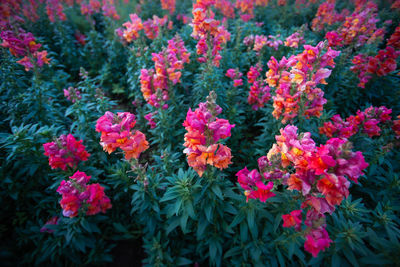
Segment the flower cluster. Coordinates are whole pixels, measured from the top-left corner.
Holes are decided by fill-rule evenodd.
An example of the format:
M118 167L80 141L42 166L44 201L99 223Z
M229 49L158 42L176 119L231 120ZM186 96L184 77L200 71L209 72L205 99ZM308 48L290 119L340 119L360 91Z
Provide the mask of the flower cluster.
M252 107L253 110L257 110L262 107L270 100L271 96L270 91L270 86L266 85L261 75L262 70L262 66L259 62L256 66L251 66L249 72L247 73L248 83L251 85L248 97L248 103L253 106Z
M280 34L276 35L277 36L269 35L268 37L263 35L250 35L244 38L243 42L246 46L251 47L254 45L253 50L257 52L258 55L260 51L261 51L263 47L267 46L273 48L276 50L278 50L279 45L283 45L283 41L277 38L280 38Z
M400 0L395 0L392 5L391 8L392 9L399 9L400 11Z
M174 85L180 82L181 75L181 71L183 68L184 63L190 62L190 53L188 53L181 38L177 35L172 39L168 41L168 47L159 53L152 53L153 58L152 58L155 63L155 69L142 69L140 79L142 93L145 100L151 105L157 108L161 107L165 109L168 108L168 104L164 103L169 99L168 90L171 84Z
M385 34L384 28L377 28L376 24L380 20L377 17L377 7L375 3L370 1L366 3L358 5L355 11L351 15L346 17L344 22L336 31L328 32L325 36L331 46L335 47L340 46L346 46L353 45L359 47L367 43L372 43L383 38L384 32Z
M271 35L269 35L268 38L269 38L266 43L267 46L273 48L277 51L279 46L283 45L283 41L277 38L279 38L282 36L279 34L275 36Z
M161 28L162 27L166 25L168 21L168 17L166 16L165 16L162 18L157 17L159 16L153 15L153 19L149 19L144 22L143 23L143 29L145 34L148 39L153 40L158 37L160 32ZM172 21L169 22L172 23Z
M78 88L68 87L68 89L64 89L64 95L67 99L73 103L77 102L76 101L81 99L81 93Z
M150 127L152 129L156 127L156 123L153 117L156 113L157 115L157 111L154 111L156 112L149 113L144 116L145 119L147 120Z
M316 86L319 84L326 84L325 79L329 77L331 73L331 69L325 68L328 66L334 68L335 64L333 59L341 53L328 47L326 53L322 54L325 45L322 41L316 46L304 45L304 51L297 55L292 55L288 60L284 57L278 62L273 56L268 63L269 70L266 74L268 84L272 87L276 87L273 106L274 106L273 116L277 119L282 118L282 123L285 123L299 115L307 117L315 116L319 117L323 109L323 105L327 102L323 96L324 92Z
M239 9L241 19L246 22L253 18L254 18L254 10L255 6L265 6L268 4L269 0L256 0L258 1L250 0L236 0L235 7L237 9Z
M102 3L98 0L94 0L84 1L80 0L79 2L81 9L81 14L84 15L89 16L99 12L102 11L104 16L109 17L115 20L119 20L121 18L120 17L117 12L114 4L114 0L103 0Z
M43 146L45 151L44 155L49 156L49 164L53 170L54 169L59 168L65 171L69 167L75 169L80 161L86 161L90 155L86 150L85 146L82 144L83 140L77 141L71 133L67 135L62 135L58 138L55 139L55 141L43 144Z
M199 41L196 46L197 50L197 54L202 56L197 60L203 63L209 61L214 65L218 67L221 58L220 51L222 50L222 46L228 41L230 40L230 33L226 30L224 26L220 25L219 21L214 19L214 14L210 8L211 5L214 4L214 0L197 0L197 2L193 5L193 9L192 13L194 17L192 21L193 32L191 36Z
M238 181L240 185L245 191L244 193L246 197L247 202L249 198L254 199L258 199L263 202L270 198L276 195L271 191L274 185L272 181L270 181L266 184L262 181L264 180L261 175L258 171L254 169L255 170L249 171L246 166L245 168L239 171L236 175L238 177ZM278 173L280 173L279 171L278 169Z
M261 35L256 35L254 38L254 46L253 50L257 52L260 52L264 46L268 45L267 44L268 39L267 36ZM243 41L247 43L249 40L245 39L249 37L246 37ZM253 37L251 34L250 39Z
M294 48L298 48L299 45L305 43L304 37L302 32L296 32L294 33L288 37L287 37L285 42L284 43L285 46L288 47Z
M63 11L63 6L60 0L47 0L46 3L46 12L50 21L54 23L56 19L56 14L60 21L64 21L66 20L66 16L64 12Z
M276 136L276 142L270 150L267 155L258 159L259 170L248 171L246 167L237 173L239 183L245 191L247 199L251 198L258 199L263 202L275 195L271 191L274 187L274 183L286 186L288 190L295 190L302 200L301 209L293 211L282 216L284 222L283 227L294 227L296 231L302 232L306 240L304 246L305 250L309 252L315 257L323 250L330 246L331 241L325 229L325 214L334 212L336 205L340 205L343 199L348 197L349 193L350 180L357 183L357 179L363 174L363 170L368 167L361 152L353 152L351 144L346 139L332 138L324 145L317 146L309 133L298 134L296 126L288 125L280 131L281 135ZM305 229L302 230L303 216L304 220ZM303 210L306 213L304 217Z
M12 30L5 30L0 33L0 37L3 41L0 45L3 47L8 48L11 54L16 57L24 57L16 62L24 66L26 71L28 71L36 66L41 67L45 64L49 64L50 59L47 58L47 52L45 50L38 52L42 45L37 43L35 38L32 33L23 31L25 30L19 28L17 33Z
M228 69L226 73L226 76L230 78L234 81L234 85L233 86L235 87L243 85L243 82L241 78L244 75L237 69Z
M228 120L215 117L223 111L216 103L216 94L212 91L207 98L207 102L199 104L199 108L194 111L189 109L183 125L187 131L185 135L185 141L184 146L187 148L183 151L187 155L188 163L201 177L207 168L207 164L220 169L226 169L231 162L231 150L226 145L216 143L220 140L227 138L231 135L231 129L236 125L231 125Z
M253 18L254 18L254 9L255 1L243 0L237 0L235 4L235 8L240 10L242 20L246 22Z
M114 114L108 111L97 120L96 131L101 133L101 138L100 143L105 151L107 151L109 154L113 152L118 148L124 151L126 160L129 160L133 158L138 159L141 153L146 150L149 146L145 136L143 133L137 130L132 130L136 123L134 114L127 112L121 112Z
M380 108L371 106L362 112L358 110L355 116L353 115L343 120L339 114L334 115L329 122L325 122L323 126L319 128L320 133L325 135L330 138L334 137L345 138L349 138L354 135L361 131L363 133L367 134L370 138L374 136L380 136L381 130L380 126L391 123L391 116L392 110L387 108L384 106L378 107Z
M390 46L397 50L400 50L400 26L397 26L394 32L387 41L387 46Z
M70 218L75 217L79 214L80 211L85 213L87 215L94 215L100 212L104 213L112 207L110 200L104 193L104 187L97 183L93 184L87 184L92 176L88 176L83 172L78 171L72 176L70 176L68 181L63 180L57 190L58 193L62 195L62 200L61 198L60 204L63 210L63 215Z
M353 66L349 69L358 75L359 81L358 87L365 88L366 82L367 84L374 75L381 76L385 76L392 72L396 70L397 66L396 59L400 56L400 51L396 51L392 46L388 46L384 49L380 49L375 57L371 56L367 56L363 54L356 55L352 60Z
M176 16L176 20L180 21L178 20L182 21L183 24L188 24L191 20L192 19L188 16L184 14L179 14Z
M129 43L139 38L141 30L143 30L145 35L148 39L153 40L158 37L163 26L167 25L168 20L167 16L160 18L154 14L152 19L149 19L143 22L140 17L136 14L130 14L130 21L124 23L122 29L120 28L116 30L124 39L125 41ZM173 25L171 20L169 24L168 23L169 28Z
M216 0L214 6L217 10L218 9L225 18L235 18L235 7L232 1L226 0Z
M341 14L338 13L335 9L335 0L330 0L323 2L319 7L315 17L312 21L312 25L311 27L313 31L320 31L324 29L325 25L332 25L337 22L343 21L346 13L348 13L348 10L343 10Z
M126 22L122 25L127 29L124 29L122 33L123 35L123 37L128 43L131 42L139 37L139 32L144 29L143 28L142 20L138 16L137 14L131 14L129 15L131 22Z
M117 13L115 5L113 4L113 0L104 1L102 2L104 3L102 7L103 15L107 17L111 18L115 20L119 20L120 18L119 14Z
M161 5L163 10L168 10L171 16L175 11L176 5L176 0L161 0Z

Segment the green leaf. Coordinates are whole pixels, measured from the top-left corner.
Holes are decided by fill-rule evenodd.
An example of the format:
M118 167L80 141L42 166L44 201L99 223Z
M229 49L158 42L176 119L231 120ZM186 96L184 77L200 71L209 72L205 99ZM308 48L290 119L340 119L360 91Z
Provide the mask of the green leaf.
M191 260L183 257L178 257L180 258L177 258L176 264L180 266L183 265L188 265L194 263Z
M169 223L166 229L166 233L167 235L177 227L180 223L180 221L178 217L175 217L168 221Z
M211 224L212 222L212 216L213 218L212 209L212 205L211 207L210 203L207 203L204 209L205 214L207 219Z
M119 223L113 223L114 228L119 232L121 233L125 233L129 231L121 224Z
M230 226L231 227L233 227L242 222L245 218L246 217L243 211L240 211L235 217Z
M338 255L337 253L334 253L332 257L331 264L332 267L340 267L341 265L341 259Z
M238 255L242 252L243 249L240 247L234 247L230 249L224 254L224 258L227 258Z
M216 184L211 187L212 190L215 194L219 198L222 200L223 200L223 197L222 192L219 186L219 185Z

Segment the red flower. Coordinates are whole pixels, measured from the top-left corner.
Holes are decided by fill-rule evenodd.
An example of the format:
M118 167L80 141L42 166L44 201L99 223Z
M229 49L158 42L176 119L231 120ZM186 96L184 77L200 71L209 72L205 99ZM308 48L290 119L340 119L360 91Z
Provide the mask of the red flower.
M296 231L299 231L301 227L302 219L302 210L294 210L288 214L282 215L282 218L284 222L283 225L283 227L295 227Z

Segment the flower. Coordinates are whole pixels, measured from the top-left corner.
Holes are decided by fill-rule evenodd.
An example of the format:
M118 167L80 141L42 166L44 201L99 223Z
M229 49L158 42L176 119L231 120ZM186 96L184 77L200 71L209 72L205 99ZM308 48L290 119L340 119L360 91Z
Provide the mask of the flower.
M338 56L340 52L332 49L328 47L326 53L322 54L325 44L321 42L316 46L304 45L304 51L297 55L293 55L287 60L284 56L279 63L273 56L267 64L270 69L266 74L266 81L271 87L276 87L273 105L274 108L273 115L276 119L281 119L283 125L297 116L304 116L308 118L312 116L321 117L323 106L327 101L324 97L324 92L316 86L319 84L326 84L325 79L330 76L331 70L325 67L329 66L333 68L335 65L333 59ZM299 114L300 110L303 113Z
M284 222L283 225L283 227L295 227L296 230L299 231L301 226L302 220L302 215L301 217L302 210L294 210L288 214L282 215L282 218Z
M350 116L344 120L338 114L333 116L329 122L325 122L323 126L319 128L320 133L330 137L348 138L360 132L366 133L370 138L376 136L380 136L381 129L382 125L386 122L391 121L391 116L392 110L387 108L384 106L379 107L375 107L371 106L363 111L357 111L357 115L355 117L354 115Z
M55 141L43 144L44 149L45 151L44 155L49 156L49 164L52 169L60 168L65 171L67 167L76 168L80 161L86 161L90 155L86 150L85 146L82 144L83 140L77 141L71 133L67 135L62 135L58 138Z
M123 25L126 29L123 30L123 36L128 43L131 42L139 37L139 31L143 29L143 26L142 21L138 16L137 14L131 14L129 15L131 22L125 22Z
M83 212L87 215L94 215L100 212L104 213L112 207L109 199L104 192L104 188L97 183L88 185L91 176L87 176L84 172L76 171L73 176L69 177L69 181L63 180L57 190L58 193L62 195L62 200L61 198L60 204L63 210L63 215L70 218L78 216L80 210L84 208Z
M296 32L286 38L286 41L284 43L285 46L294 48L298 48L299 45L305 42L303 34L299 32Z
M333 242L332 241L329 237L328 233L327 232L324 228L321 227L316 229L312 229L310 233L306 236L306 240L304 244L304 249L309 252L314 256L312 257L317 257L318 253L322 250L323 251L331 245L329 244Z
M228 69L225 75L233 80L234 80L234 85L232 86L236 87L244 84L241 78L243 74L237 69Z
M377 17L377 5L371 1L359 1L354 11L351 15L344 18L344 21L339 28L335 31L328 32L326 35L330 46L336 47L337 46L345 46L354 45L355 47L359 47L367 43L369 44L382 39L385 33L384 28L377 28L376 24L379 20ZM325 16L333 19L327 21L330 26L333 22L343 21L344 13L343 16L339 15L334 10L334 3L325 3L328 8L329 5L329 10L326 10ZM318 23L318 19L314 19L313 24L313 29L315 29ZM319 30L322 29L321 25L318 26ZM322 4L320 8L324 5Z
M144 117L148 122L148 126L149 124L151 129L152 129L156 127L156 122L154 120L153 116L158 113L157 112L156 110L155 112L146 114Z
M41 67L45 64L49 64L50 60L47 56L47 51L44 50L39 52L38 50L41 48L41 44L37 44L34 36L31 32L26 33L22 28L18 28L16 31L8 30L3 31L0 33L0 37L3 41L0 45L6 48L9 48L10 53L14 56L23 58L16 62L24 66L26 71L32 70L35 66Z
M128 160L132 158L137 159L143 151L147 150L149 146L144 134L136 130L132 130L136 123L135 115L128 112L121 112L114 114L108 111L97 120L96 131L101 133L100 143L105 151L107 151L109 154L113 152L118 148L122 149L125 153L125 158Z
M222 50L222 46L228 41L230 40L230 33L226 30L224 26L219 26L220 22L214 19L214 14L209 8L214 1L208 1L198 0L193 6L192 15L193 13L193 18L192 23L193 31L191 36L198 41L196 48L197 48L197 54L202 56L197 61L204 62L209 61L213 63L214 66L219 67L219 63L221 58L220 51Z
M71 87L68 87L68 89L64 89L64 95L67 99L73 103L74 103L82 98L81 95L81 91L80 93L79 89Z
M185 141L184 146L187 148L183 151L187 156L189 166L193 167L200 177L201 177L205 170L206 170L207 164L222 169L226 169L231 162L232 155L230 150L227 146L220 144L216 144L219 140L228 138L231 134L231 129L236 125L231 125L228 120L217 118L216 116L221 113L222 109L216 104L216 96L213 90L207 98L207 102L199 104L199 108L194 111L189 109L183 125L187 131L185 135Z
M251 84L251 85L248 97L248 103L253 106L252 107L253 110L257 110L262 107L268 102L271 97L270 90L270 86L266 85L261 76L260 73L262 71L262 67L259 63L255 66L251 66L249 71L247 74L248 79L248 83Z
M141 70L140 80L141 86L141 90L146 101L151 105L157 108L161 107L168 108L168 104L164 104L169 98L168 90L171 85L174 85L180 82L181 73L184 63L189 63L190 61L189 57L191 53L188 53L183 41L177 34L174 38L168 41L168 47L159 53L152 53L152 59L155 64L155 68L150 70L144 69Z
M238 181L241 186L245 190L246 202L250 198L254 199L258 199L262 202L265 202L269 198L270 198L276 195L270 190L273 188L273 182L268 182L267 186L262 182L262 177L257 170L248 171L247 166L245 168L239 171L236 175L238 177Z
M317 146L309 133L298 133L298 128L292 124L280 130L280 135L275 136L276 141L266 156L260 157L257 162L262 175L256 170L249 171L246 166L236 174L240 186L244 189L247 199L254 198L264 201L275 194L271 191L273 187L272 180L265 186L264 179L269 180L273 179L277 183L282 185L289 190L294 190L294 199L302 199L301 210L294 210L287 214L282 215L283 227L293 227L297 231L305 235L306 240L304 246L305 250L309 252L315 257L323 250L330 246L331 241L325 229L325 213L332 214L335 210L336 205L340 205L344 198L348 198L350 181L357 182L358 177L362 175L364 169L368 167L361 152L352 150L352 145L345 139L331 138L324 144ZM386 121L390 119L390 111L383 108L378 109L370 108L362 116L366 117L377 116ZM302 232L302 210L308 210L304 223L306 227ZM340 122L340 115L335 119ZM315 57L311 52L310 58Z

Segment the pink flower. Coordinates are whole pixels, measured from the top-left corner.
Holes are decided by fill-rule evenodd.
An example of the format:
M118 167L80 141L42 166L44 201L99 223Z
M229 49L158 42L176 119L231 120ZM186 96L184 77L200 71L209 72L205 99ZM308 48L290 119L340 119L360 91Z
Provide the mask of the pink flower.
M122 25L127 28L123 30L123 36L128 43L131 42L139 37L139 31L143 29L143 26L142 21L138 16L137 14L131 14L129 15L131 22L126 22Z
M273 187L273 183L269 182L266 186L262 181L262 177L257 170L248 171L247 167L239 171L236 175L238 177L238 181L242 188L245 189L246 201L250 198L254 199L258 199L264 203L268 198L275 196L275 194L271 190Z
M312 229L310 233L306 236L306 241L304 245L304 249L309 252L314 256L312 257L317 257L317 256L321 250L323 251L331 245L329 244L333 242L332 241L329 237L328 233L327 232L324 228L320 227L316 229Z
M85 146L82 144L83 140L77 141L72 134L62 135L58 138L55 141L43 144L44 149L45 151L44 155L49 156L49 164L53 169L60 168L65 171L67 167L76 168L78 163L81 161L86 161L90 155L86 150Z
M266 202L266 200L276 195L270 190L273 188L273 182L270 181L266 186L263 182L257 182L256 184L256 188L258 189L254 190L245 192L246 198L247 196L247 202L249 198L255 199L259 199L262 202Z
M236 75L236 69L228 69L226 73L226 76L232 79L235 79Z
M302 219L302 210L293 210L290 214L282 215L282 218L284 222L283 225L283 227L295 227L296 231L299 231L301 227Z
M108 208L109 210L112 206L109 199L104 192L104 188L97 183L88 185L88 183L91 177L86 175L84 172L77 171L68 181L63 180L57 190L58 193L62 195L62 200L61 198L60 204L63 210L63 215L71 218L77 216L79 212L82 208L86 209L85 211L86 215L94 215L100 212L105 213Z
M70 87L67 88L69 89L64 89L64 95L67 99L73 103L74 103L82 98L81 96L81 92L76 88Z
M20 60L19 60L16 62L25 67L25 71L29 71L29 70L34 68L34 66L30 58L26 56Z
M86 212L86 215L94 215L100 212L105 213L108 208L109 210L112 206L110 202L110 199L105 195L104 191L104 187L100 186L97 182L96 184L92 184L87 186L88 197L86 201L87 205L88 203L88 208Z
M231 162L232 155L229 148L223 145L216 143L221 139L228 138L231 134L231 129L236 125L231 125L228 120L217 118L216 116L221 113L222 109L216 103L216 94L212 91L208 97L206 103L200 103L198 108L194 111L189 109L183 125L187 131L185 135L185 141L184 146L187 148L183 151L187 156L189 166L193 167L200 177L205 171L207 164L222 169L226 169Z
M149 113L144 116L144 118L148 121L148 125L149 124L151 129L155 128L156 126L156 121L155 123L153 116L158 112L152 112L154 113Z
M129 159L133 158L137 159L142 152L146 150L149 146L144 134L139 131L131 131L134 126L135 126L136 122L134 114L127 112L120 112L116 114L116 115L112 113L107 111L104 115L97 120L96 131L101 133L100 143L105 151L107 151L109 154L113 152L118 148L121 148L125 153L125 158L129 160Z

